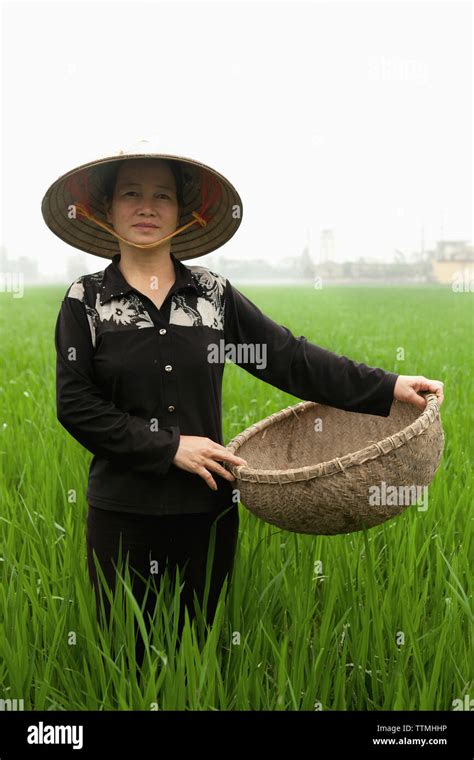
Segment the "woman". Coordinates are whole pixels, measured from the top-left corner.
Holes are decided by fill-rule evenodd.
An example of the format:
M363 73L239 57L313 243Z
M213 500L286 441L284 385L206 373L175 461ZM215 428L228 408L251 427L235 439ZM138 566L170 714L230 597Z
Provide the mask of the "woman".
M112 261L104 270L78 278L66 291L56 325L57 375L57 413L60 423L93 454L88 483L87 551L89 573L99 601L99 586L94 556L98 559L110 587L114 588L117 559L127 554L134 573L134 595L142 602L147 580L159 580L167 567L173 572L179 566L185 580L178 630L182 632L185 606L192 618L194 591L202 606L208 549L212 566L207 612L211 622L225 578L230 585L238 532L238 494L232 490L233 477L221 463L247 464L224 448L221 427L221 388L225 359L215 348L264 348L265 362L234 349L233 361L258 378L300 398L324 403L346 410L388 416L393 398L424 408L426 402L416 391L432 390L443 403L443 383L421 377L403 376L363 365L316 346L268 318L224 277L201 266L184 266L182 259L203 255L224 244L237 230L243 213L240 197L227 179L208 166L186 158L148 151L132 151L79 167L56 181L44 196L42 208L46 224L66 242ZM155 593L148 596L146 611L153 612ZM139 637L136 656L143 658L143 643Z

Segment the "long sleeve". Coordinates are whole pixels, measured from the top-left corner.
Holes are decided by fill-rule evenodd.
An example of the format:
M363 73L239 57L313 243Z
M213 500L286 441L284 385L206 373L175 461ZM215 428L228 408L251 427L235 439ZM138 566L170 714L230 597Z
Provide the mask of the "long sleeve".
M228 356L232 361L256 377L300 399L317 402L348 411L371 414L387 417L390 413L397 374L361 364L308 342L305 336L295 337L289 329L273 321L227 280L225 288L225 338L226 346L234 347L234 356Z
M93 356L94 352L88 318L84 304L80 299L66 295L62 302L55 329L56 363L56 395L57 417L62 426L82 445L95 455L138 472L162 475L167 473L178 448L180 435L179 427L173 426L155 430L152 422L122 411L112 402L106 401L94 380Z

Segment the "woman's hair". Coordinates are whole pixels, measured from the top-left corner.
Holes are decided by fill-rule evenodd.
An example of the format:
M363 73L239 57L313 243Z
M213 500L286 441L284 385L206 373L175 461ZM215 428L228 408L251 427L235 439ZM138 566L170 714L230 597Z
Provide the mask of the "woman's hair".
M106 165L103 171L103 179L104 193L106 202L111 202L113 197L118 173L121 161L116 162ZM183 181L181 164L177 161L166 159L159 159L166 163L172 171L176 184L176 191L178 204L181 208L184 206L183 195Z

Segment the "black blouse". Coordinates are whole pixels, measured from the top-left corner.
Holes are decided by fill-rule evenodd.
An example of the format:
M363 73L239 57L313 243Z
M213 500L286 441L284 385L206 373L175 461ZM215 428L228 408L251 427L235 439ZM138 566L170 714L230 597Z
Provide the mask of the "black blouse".
M225 362L230 360L256 377L303 400L315 401L349 411L389 416L397 374L360 364L311 343L270 319L224 277L201 266L187 266L171 253L177 278L159 310L149 298L128 284L118 266L121 254L117 253L105 270L81 276L69 286L62 302L55 329L57 418L63 427L92 454L86 498L90 505L103 509L150 514L180 514L223 510L232 505L234 483L211 471L219 490L213 491L200 476L177 467L172 462L178 448L180 435L204 436L223 445L221 391Z

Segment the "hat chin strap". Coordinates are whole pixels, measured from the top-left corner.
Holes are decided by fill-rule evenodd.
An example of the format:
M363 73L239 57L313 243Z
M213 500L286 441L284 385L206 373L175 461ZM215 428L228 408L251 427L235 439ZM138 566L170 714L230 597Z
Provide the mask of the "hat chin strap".
M152 248L172 238L190 227L194 224L199 223L203 227L207 226L207 221L196 211L191 212L194 217L194 220L180 227L173 232L158 241L146 244L141 244L130 241L120 235L112 228L108 225L94 217L86 208L82 203L75 203L76 213L88 219L112 235L117 239L134 247L144 249Z

